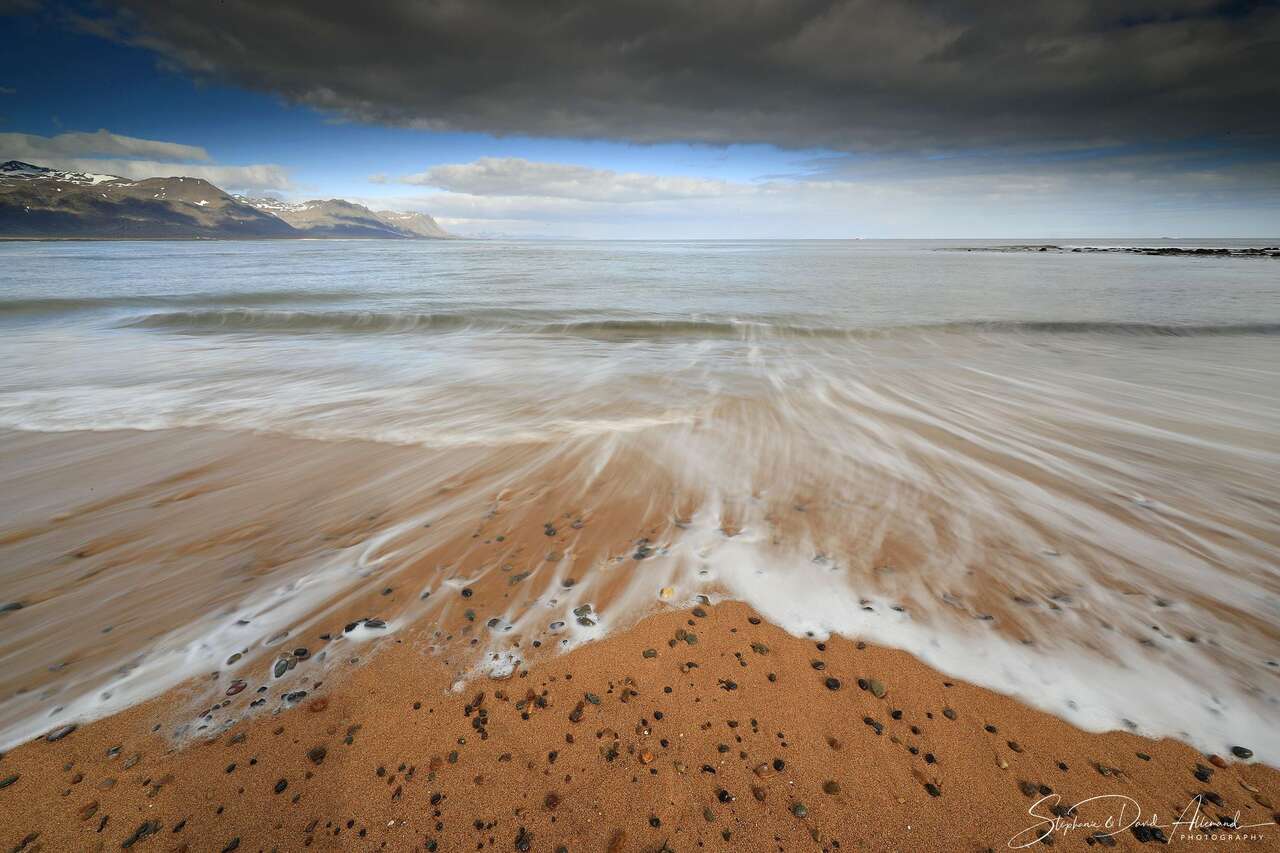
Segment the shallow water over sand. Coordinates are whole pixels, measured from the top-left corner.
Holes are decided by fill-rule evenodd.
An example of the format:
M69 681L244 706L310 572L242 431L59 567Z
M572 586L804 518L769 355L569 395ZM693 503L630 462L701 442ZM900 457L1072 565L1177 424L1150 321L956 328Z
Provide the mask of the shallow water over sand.
M25 605L0 617L0 749L69 718L102 715L190 677L221 671L219 685L194 689L193 709L210 709L233 676L254 689L192 725L222 726L269 684L267 709L302 679L357 655L362 640L404 632L463 674L495 670L631 623L653 608L706 596L741 598L792 632L842 632L906 648L944 671L1012 693L1084 726L1173 735L1213 749L1247 741L1264 760L1280 760L1280 573L1280 271L1270 259L958 253L919 243L523 244L292 243L1 245L0 599ZM274 679L275 661L300 642L308 659ZM342 629L361 617L378 617L386 627Z

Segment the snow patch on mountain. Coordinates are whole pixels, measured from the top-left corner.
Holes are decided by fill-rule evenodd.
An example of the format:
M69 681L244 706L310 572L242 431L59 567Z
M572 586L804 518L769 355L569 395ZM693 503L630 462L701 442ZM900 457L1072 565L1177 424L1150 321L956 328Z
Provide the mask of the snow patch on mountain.
M10 160L0 165L0 179L33 180L46 180L83 185L95 186L107 182L124 181L117 176L92 173L67 171L52 169L15 160Z

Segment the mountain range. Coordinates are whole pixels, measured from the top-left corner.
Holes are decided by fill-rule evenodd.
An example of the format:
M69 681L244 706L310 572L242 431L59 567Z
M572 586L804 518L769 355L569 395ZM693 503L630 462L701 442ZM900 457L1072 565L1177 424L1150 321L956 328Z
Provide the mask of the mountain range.
M0 164L0 238L161 239L269 239L314 238L449 239L449 235L428 214L379 211L341 199L317 200L294 203L232 195L203 179L177 176L132 180L111 175L58 170L14 160Z

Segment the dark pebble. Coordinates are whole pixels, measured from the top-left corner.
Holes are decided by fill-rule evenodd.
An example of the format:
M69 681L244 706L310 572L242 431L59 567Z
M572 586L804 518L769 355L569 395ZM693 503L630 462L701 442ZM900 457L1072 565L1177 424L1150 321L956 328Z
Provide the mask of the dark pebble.
M932 783L926 783L924 787L931 797L939 797L941 793L940 789Z
M161 830L161 823L154 821L147 821L142 824L128 837L122 842L121 847L125 849L131 848L134 844Z
M840 680L834 677L829 677L825 679L824 683L827 688L832 691L839 690L841 686Z
M1151 827L1140 824L1136 824L1130 828L1131 832L1138 841L1144 844L1152 842L1164 844L1168 843L1167 839L1161 829L1157 827Z
M0 789L7 788L19 780L20 776L19 774L13 774L0 780Z
M1242 746L1233 746L1230 751L1238 758L1245 760L1252 758L1254 754L1252 750Z
M284 779L280 779L274 786L274 792L278 794L282 793L288 786L288 782Z
M64 738L76 730L77 725L73 724L69 724L60 727L48 733L45 737L46 742L54 742Z

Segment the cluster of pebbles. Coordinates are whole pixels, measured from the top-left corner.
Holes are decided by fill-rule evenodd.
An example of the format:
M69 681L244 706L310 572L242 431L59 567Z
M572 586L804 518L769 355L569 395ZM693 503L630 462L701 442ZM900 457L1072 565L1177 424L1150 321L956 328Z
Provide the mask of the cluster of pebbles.
M459 692L449 690L450 676L406 644L393 642L323 692L173 749L150 729L163 701L99 723L64 727L0 759L1 844L13 849L418 849L598 850L799 849L1002 849L1013 837L1107 847L1168 841L1175 836L1167 812L1175 803L1195 802L1220 831L1280 836L1280 775L1238 745L1229 757L1202 755L1174 741L1150 741L1125 732L1093 736L984 689L948 680L905 654L856 641L795 638L741 605L730 603L663 612L622 633ZM1100 817L1089 797L1123 794L1157 817L1112 831L1052 829ZM318 656L300 647L280 657L297 669Z

